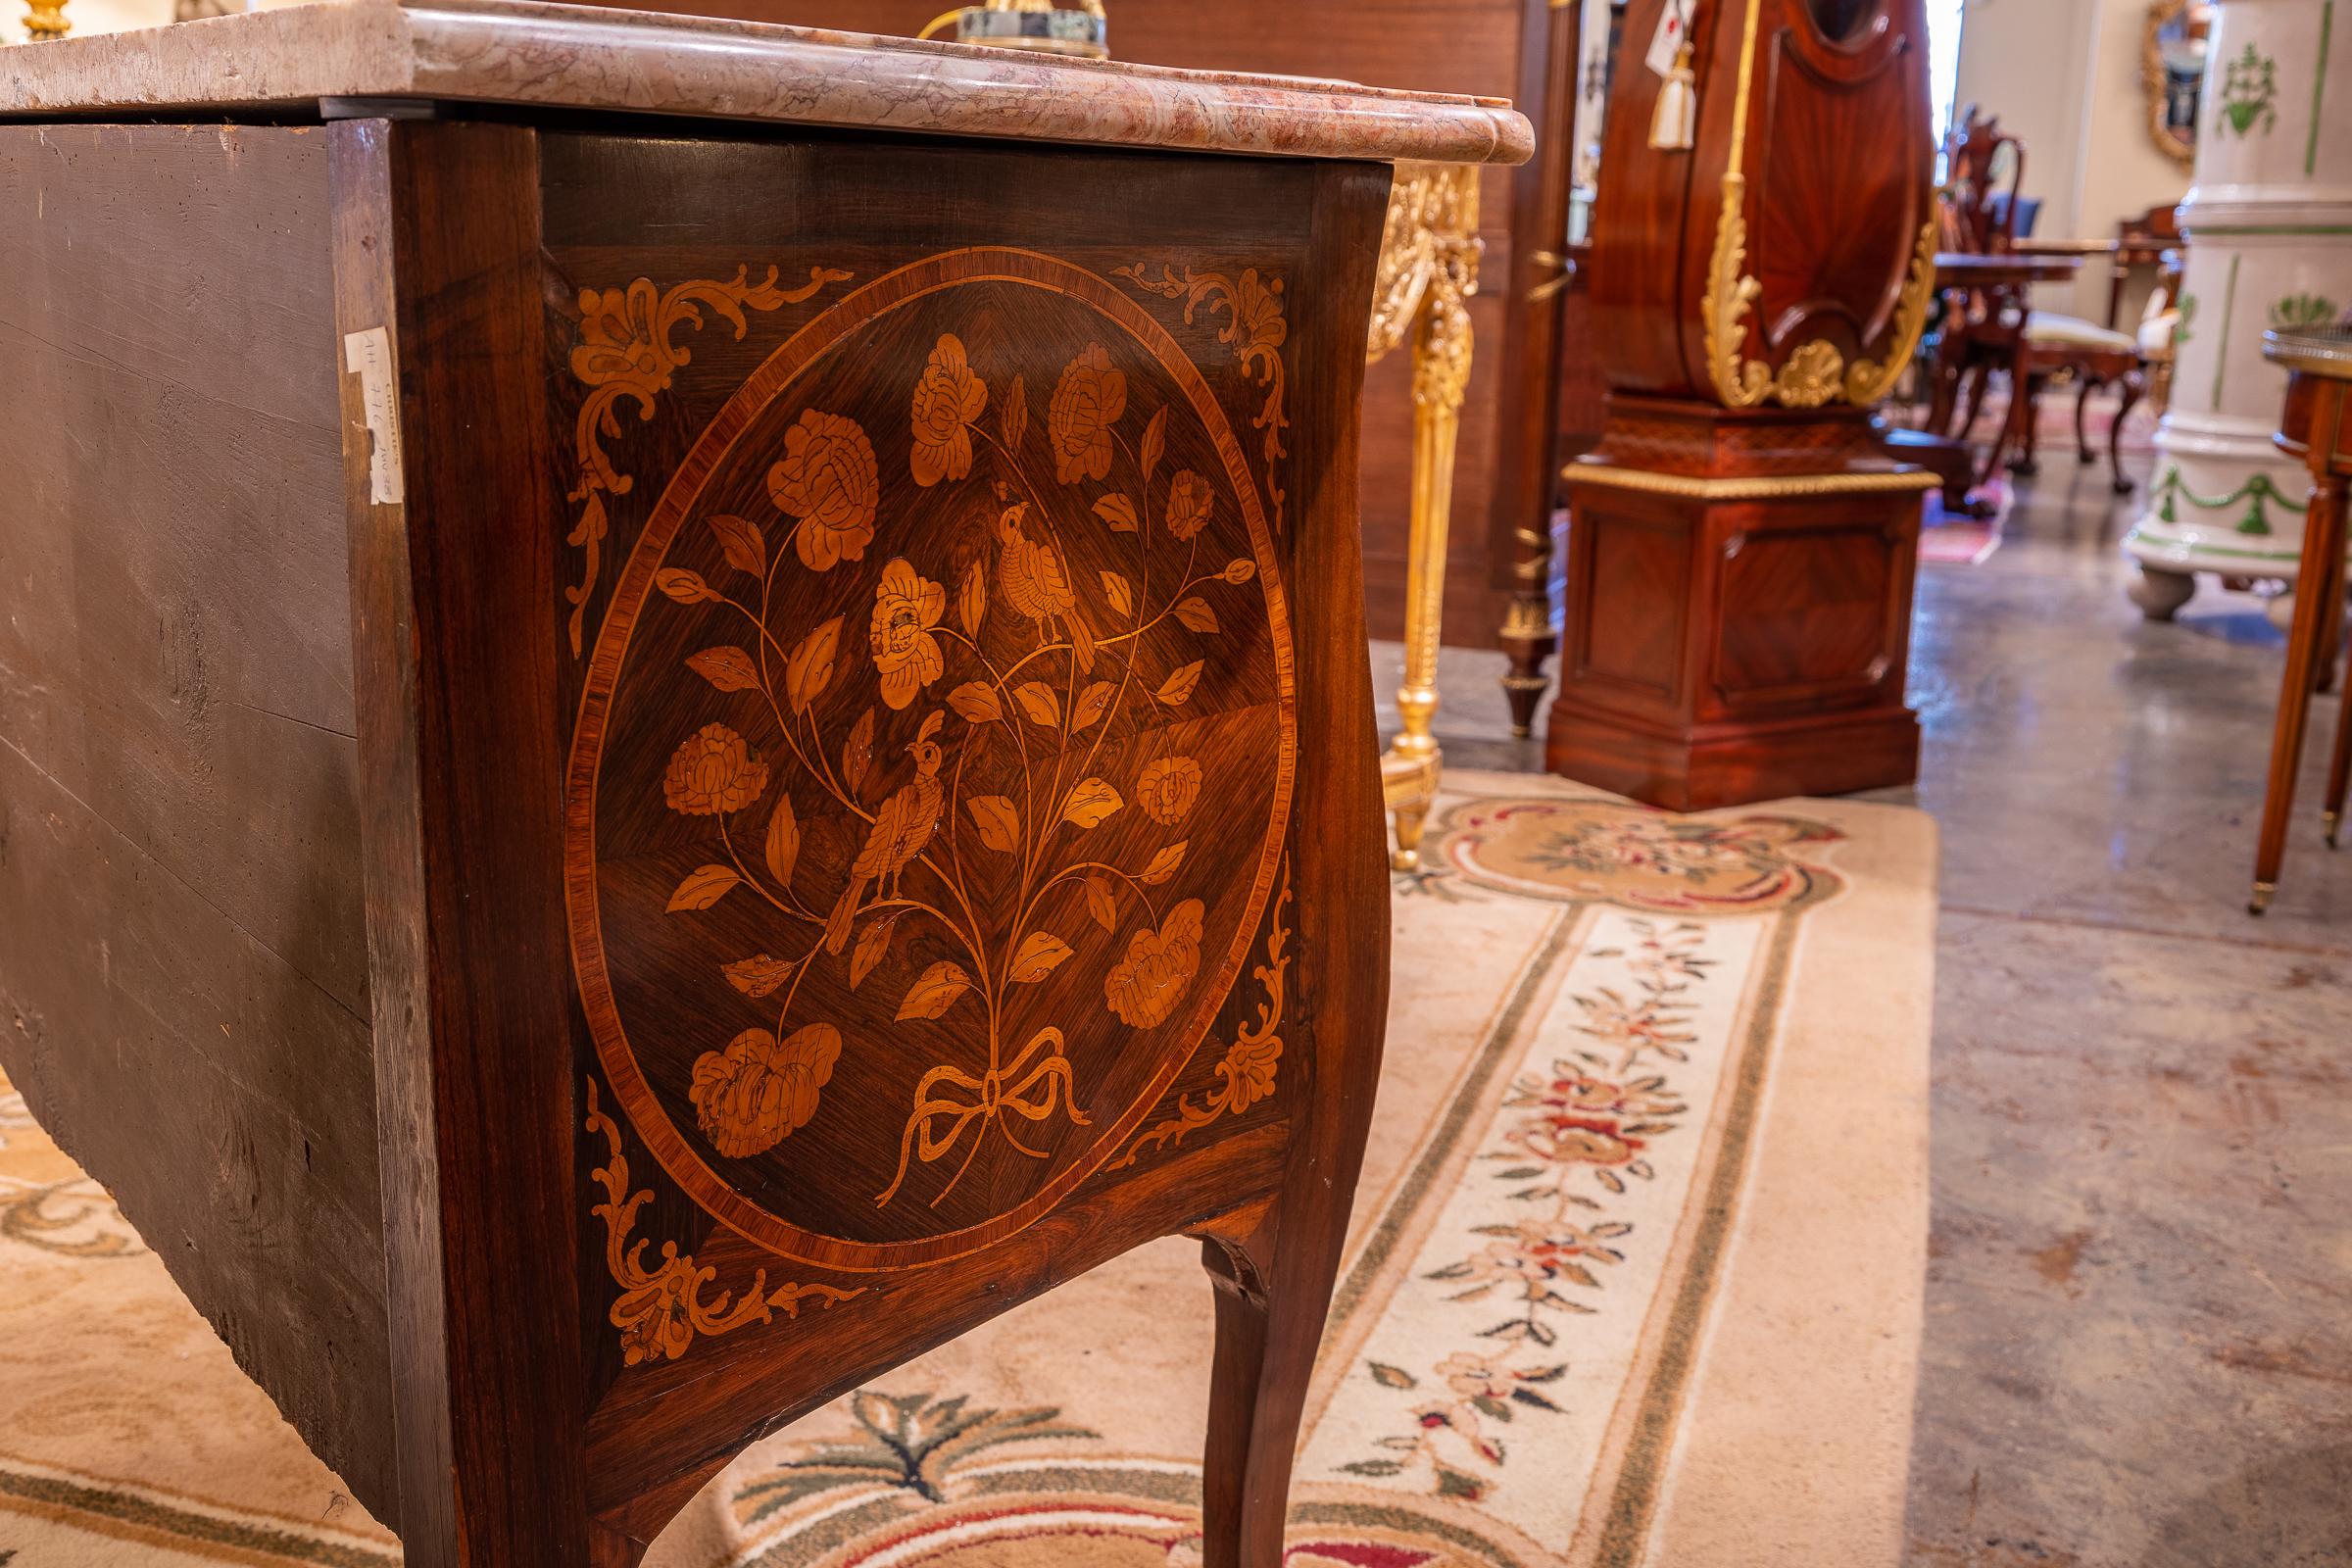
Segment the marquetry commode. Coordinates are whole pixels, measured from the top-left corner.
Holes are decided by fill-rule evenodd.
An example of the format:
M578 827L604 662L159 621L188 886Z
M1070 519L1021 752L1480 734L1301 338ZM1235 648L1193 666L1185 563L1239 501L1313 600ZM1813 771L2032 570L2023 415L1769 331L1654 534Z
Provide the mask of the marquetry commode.
M1292 1445L1358 1163L1384 1027L1388 890L1354 525L1355 410L1391 163L1521 160L1529 128L1502 104L563 8L365 1L0 51L0 1049L33 1109L118 1199L254 1376L421 1565L623 1565L742 1444L814 1404L1152 1236L1202 1237L1219 1314L1204 1502L1210 1564L1276 1564Z

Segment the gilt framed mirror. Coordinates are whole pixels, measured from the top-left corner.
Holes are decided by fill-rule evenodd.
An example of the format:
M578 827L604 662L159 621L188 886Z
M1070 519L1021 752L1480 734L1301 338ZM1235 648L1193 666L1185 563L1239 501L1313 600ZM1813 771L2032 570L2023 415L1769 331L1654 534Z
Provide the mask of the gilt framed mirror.
M2210 0L2151 0L2144 27L2142 73L2150 133L2157 147L2185 171L2192 169L2212 18Z

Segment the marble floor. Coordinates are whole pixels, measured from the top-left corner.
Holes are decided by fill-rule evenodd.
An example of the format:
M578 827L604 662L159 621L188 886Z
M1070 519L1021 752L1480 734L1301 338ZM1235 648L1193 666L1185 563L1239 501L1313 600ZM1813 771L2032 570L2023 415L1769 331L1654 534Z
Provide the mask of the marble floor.
M2244 909L2281 653L2255 600L2205 584L2175 625L2145 624L2123 596L2129 570L2115 549L2133 508L2110 496L2104 472L2047 455L1998 552L1983 565L1922 568L1909 684L1926 728L1920 785L1879 798L1917 802L1940 821L1943 852L1934 1072L1932 1256L1908 1504L1906 1563L1919 1568L2268 1568L2352 1563L2352 850L2331 856L2319 840L2319 746L2313 747L2278 904L2260 920ZM1540 768L1540 745L1510 740L1494 655L1449 650L1442 663L1440 736L1451 764ZM1375 687L1395 689L1399 653L1376 648ZM2336 718L2330 698L2314 714L2323 738Z

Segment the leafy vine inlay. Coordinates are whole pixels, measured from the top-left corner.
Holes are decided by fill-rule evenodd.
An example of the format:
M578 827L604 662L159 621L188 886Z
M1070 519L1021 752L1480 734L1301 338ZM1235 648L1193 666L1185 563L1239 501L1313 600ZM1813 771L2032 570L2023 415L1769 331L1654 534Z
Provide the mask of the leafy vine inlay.
M1279 894L1269 911L1265 962L1253 967L1252 976L1265 989L1266 999L1258 1004L1256 1020L1237 1028L1235 1040L1217 1066L1218 1084L1198 1106L1188 1095L1179 1099L1174 1115L1140 1134L1124 1155L1109 1168L1116 1170L1132 1165L1139 1156L1166 1145L1173 1145L1227 1113L1238 1114L1275 1094L1283 1042L1277 1031L1283 1019L1285 976L1291 960L1287 949L1291 931L1283 922L1284 907L1291 901L1290 864L1285 858Z
M610 1160L592 1174L608 1196L591 1209L606 1224L608 1268L622 1293L610 1309L609 1320L620 1333L625 1365L681 1357L698 1335L720 1336L754 1322L767 1323L776 1309L796 1318L805 1299L824 1307L865 1294L866 1289L787 1283L768 1293L764 1268L756 1272L751 1286L738 1300L730 1289L706 1301L702 1294L716 1278L717 1269L698 1264L692 1253L681 1253L674 1242L663 1241L658 1265L648 1268L643 1257L650 1238L630 1239L640 1209L655 1197L649 1188L630 1193L629 1171L616 1123L601 1109L596 1079L588 1078L585 1131L602 1134L608 1143Z
M1236 278L1222 272L1199 272L1187 266L1180 276L1164 263L1158 280L1148 278L1141 263L1114 269L1113 275L1128 278L1136 287L1184 305L1183 320L1190 326L1203 302L1213 314L1226 311L1230 318L1217 330L1217 340L1231 347L1240 365L1267 394L1251 425L1264 431L1262 453L1265 465L1269 514L1276 533L1282 532L1285 493L1278 480L1277 462L1288 453L1280 433L1290 423L1284 409L1286 378L1280 350L1287 338L1282 279L1248 268Z
M732 323L738 341L748 332L747 310L769 311L809 299L829 282L850 280L852 272L812 267L808 284L791 290L777 287L778 269L770 267L762 283L750 284L746 265L732 281L693 280L662 291L642 275L623 288L580 290L580 341L569 358L573 373L591 389L577 416L575 443L578 472L566 499L581 510L565 542L585 552L580 583L564 591L572 610L567 628L573 657L581 656L587 604L601 570L602 545L610 526L604 497L628 493L634 479L616 469L599 438L619 438L615 408L624 397L636 404L643 421L654 418L658 395L668 388L677 368L690 361L691 351L670 341L679 326L703 326L702 306L709 306Z
M1222 623L1209 596L1252 581L1255 562L1199 563L1201 530L1233 502L1191 466L1165 473L1170 404L1147 412L1132 404L1126 375L1102 343L1087 342L1064 367L1035 429L1021 376L991 389L954 333L940 333L909 395L906 471L923 492L946 485L982 519L988 547L961 567L894 556L876 581L859 661L851 611L810 626L790 623L788 565L818 574L865 558L883 509L876 445L856 418L804 407L766 479L779 518L709 517L724 567L709 575L677 565L658 570L653 585L673 604L743 639L687 656L690 670L744 705L740 722L775 736L772 766L731 723L706 723L678 742L661 782L670 811L710 821L717 857L688 872L666 902L672 915L710 910L734 894L760 902L769 947L717 967L724 982L754 1001L776 996L774 1028L751 1028L696 1061L692 1100L703 1136L725 1157L760 1155L810 1121L846 1045L837 1024L794 1015L799 986L820 962L838 962L855 992L894 949L935 955L898 1001L895 1023L948 1019L985 1039L985 1068L937 1062L915 1084L893 1176L873 1201L888 1207L916 1166L962 1155L931 1204L954 1192L994 1130L1019 1154L1046 1159L1021 1129L1060 1119L1089 1127L1061 1022L1031 1029L1017 1045L1008 1014L1016 989L1037 985L1075 956L1087 920L1112 945L1100 1005L1136 1031L1160 1026L1188 1001L1202 960L1204 903L1159 894L1187 864L1186 822L1204 784L1193 756L1155 755L1121 784L1100 750L1131 702L1178 711L1190 705ZM853 834L850 863L815 889L795 794ZM1079 526L1134 537L1134 572L1074 573L1063 534ZM1131 804L1160 829L1134 865L1115 864L1088 836ZM876 756L877 714L924 707L900 783L881 789L895 762ZM873 699L845 734L828 734L819 698L870 663ZM1152 574L1158 532L1185 548L1181 579L1163 587ZM979 880L982 865L1008 876L1010 921L995 921ZM1005 793L966 791L968 762L1001 781ZM922 537L916 548L948 550L950 539Z

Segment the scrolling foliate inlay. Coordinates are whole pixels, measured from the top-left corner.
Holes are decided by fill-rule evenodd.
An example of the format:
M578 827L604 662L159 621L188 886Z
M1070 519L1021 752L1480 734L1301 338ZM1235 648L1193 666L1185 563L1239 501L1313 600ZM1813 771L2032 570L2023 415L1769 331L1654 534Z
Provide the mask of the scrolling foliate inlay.
M1282 531L1286 494L1279 482L1279 460L1288 454L1280 434L1289 422L1285 410L1286 374L1280 351L1287 338L1282 279L1248 268L1237 278L1224 272L1198 272L1186 266L1180 277L1164 263L1157 280L1146 277L1143 263L1115 269L1113 274L1130 280L1136 287L1184 304L1184 323L1194 324L1199 308L1205 302L1212 315L1222 311L1229 317L1216 338L1231 347L1240 366L1267 394L1251 424L1264 432L1262 446L1268 506L1276 532Z
M631 1239L639 1210L655 1197L650 1188L632 1192L618 1125L602 1110L595 1079L587 1080L588 1110L583 1130L605 1137L610 1159L592 1173L607 1198L590 1210L606 1225L608 1270L622 1293L610 1309L609 1322L619 1330L625 1365L681 1357L698 1336L721 1336L754 1322L768 1323L777 1309L796 1318L803 1302L813 1299L820 1308L866 1294L865 1289L786 1283L770 1294L764 1269L758 1271L738 1301L732 1289L723 1289L706 1301L703 1292L716 1280L716 1269L698 1264L691 1253L680 1253L674 1242L662 1242L660 1262L649 1269L643 1255L650 1238Z
M1290 866L1286 858L1281 888L1268 918L1264 961L1253 968L1250 975L1264 990L1254 1021L1240 1026L1216 1068L1218 1083L1197 1106L1189 1095L1180 1098L1173 1116L1147 1129L1110 1169L1130 1167L1145 1152L1181 1143L1186 1136L1227 1114L1239 1114L1275 1095L1284 1044L1279 1032L1283 1017L1290 930L1282 921L1291 897Z
M731 282L693 280L662 292L645 276L632 280L625 288L582 289L579 296L580 341L570 356L571 370L590 390L578 414L575 437L577 475L566 500L581 509L565 542L584 553L580 583L564 590L572 611L567 628L574 657L581 655L587 603L601 570L602 547L610 526L604 496L628 493L634 480L614 467L600 439L620 437L615 411L623 397L635 403L643 420L653 419L659 394L668 388L677 369L691 359L691 350L670 341L679 326L702 327L701 307L708 306L733 324L737 341L748 331L747 311L770 311L809 299L830 282L850 280L850 271L812 267L807 285L793 289L777 288L778 269L770 267L762 283L750 284L746 265Z
M567 788L566 865L575 969L600 1058L631 1127L698 1205L769 1250L830 1268L884 1271L959 1257L1033 1223L1125 1144L1206 1035L1250 949L1275 879L1297 760L1289 627L1271 531L1222 405L1162 325L1102 278L1037 253L990 248L945 253L880 276L803 327L742 384L684 459L621 570L589 665Z

